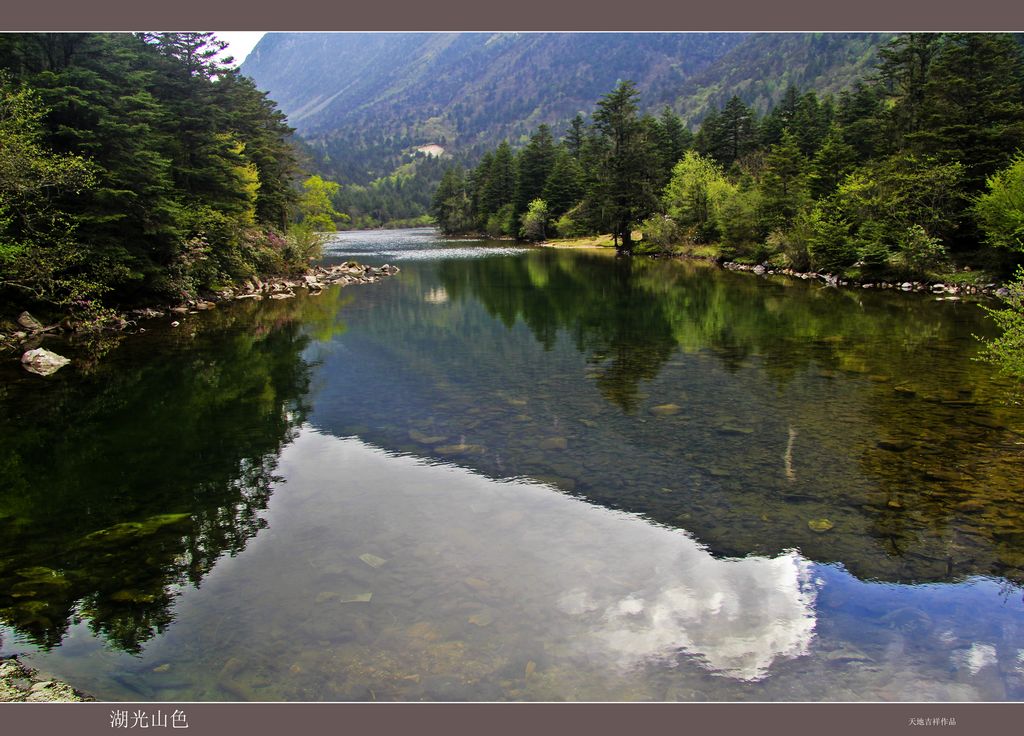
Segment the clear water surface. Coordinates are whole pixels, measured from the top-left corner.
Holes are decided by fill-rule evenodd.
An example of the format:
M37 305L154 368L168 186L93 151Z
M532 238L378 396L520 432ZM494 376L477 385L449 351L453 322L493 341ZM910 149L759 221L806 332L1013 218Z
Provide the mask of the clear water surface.
M107 700L839 700L1024 700L1024 415L1020 387L972 358L991 327L979 304L723 272L701 263L615 258L601 252L514 247L500 242L441 242L429 229L343 234L331 244L327 260L397 264L398 277L290 300L230 304L128 337L97 361L76 346L62 346L76 362L47 380L11 364L0 367L0 653L24 653L31 664Z

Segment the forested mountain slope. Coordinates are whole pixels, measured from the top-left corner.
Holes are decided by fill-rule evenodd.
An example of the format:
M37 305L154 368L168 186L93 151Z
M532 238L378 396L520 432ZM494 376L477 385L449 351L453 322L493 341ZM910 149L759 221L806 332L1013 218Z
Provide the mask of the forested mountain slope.
M365 183L389 174L408 159L413 146L437 144L470 163L483 150L506 138L516 146L539 124L548 123L559 135L576 112L589 112L595 99L625 78L636 82L646 107L654 111L669 103L693 124L710 108L736 94L761 109L780 99L789 82L830 92L854 78L873 58L879 34L750 34L728 33L661 34L471 33L272 33L265 36L242 65L242 71L275 99L319 160L324 174L344 182Z

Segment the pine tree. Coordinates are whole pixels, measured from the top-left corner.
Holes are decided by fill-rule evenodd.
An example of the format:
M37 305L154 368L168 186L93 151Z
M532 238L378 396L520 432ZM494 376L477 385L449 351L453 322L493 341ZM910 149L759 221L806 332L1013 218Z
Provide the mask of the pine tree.
M720 162L726 168L753 150L756 145L755 122L753 111L737 96L732 96L722 111L720 119L724 148Z
M511 147L507 141L502 141L494 152L488 174L484 181L480 199L481 212L490 215L496 213L504 206L513 202L515 193L516 179L515 160Z
M879 50L878 77L884 93L891 99L885 115L887 148L892 151L903 149L905 136L916 133L921 129L926 97L926 85L930 76L931 64L940 44L941 36L931 33L910 33L897 35Z
M453 167L446 171L436 191L432 202L431 211L440 229L447 234L458 234L468 232L472 225L472 215L469 198L466 188L465 174L461 167Z
M1006 165L1015 151L1024 146L1024 64L1021 47L1011 34L945 34L930 65L924 92L920 129L906 136L913 151L948 161L959 161L965 165L967 189L976 192L984 187L985 179Z
M543 198L547 205L549 215L553 219L557 219L579 202L583 195L583 177L579 164L565 146L559 146L557 150L554 164L543 189Z
M531 135L529 142L517 155L517 168L516 185L514 201L516 214L520 215L526 211L532 201L542 196L544 186L554 164L555 154L555 146L549 125L543 124Z
M571 121L570 125L565 137L565 144L571 156L578 161L580 158L586 135L586 127L582 114L577 113Z
M832 193L856 164L856 151L844 141L842 132L838 125L833 125L821 146L811 160L808 175L808 184L812 198L819 199Z
M651 177L652 164L656 154L653 143L645 137L636 99L639 94L633 82L624 80L611 92L602 97L593 116L595 128L606 141L605 154L601 169L614 234L619 241L619 252L631 253L633 247L631 234L633 226L649 215L659 205Z
M760 185L763 197L762 202L762 217L769 229L787 228L796 214L807 199L806 176L807 161L800 150L796 137L786 128L779 142L770 148L765 161L765 168Z

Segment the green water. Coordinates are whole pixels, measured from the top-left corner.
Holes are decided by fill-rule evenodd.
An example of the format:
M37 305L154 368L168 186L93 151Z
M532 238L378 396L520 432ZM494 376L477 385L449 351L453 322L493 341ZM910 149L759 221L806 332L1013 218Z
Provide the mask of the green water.
M58 346L76 362L48 379L0 366L0 651L28 653L31 664L104 698L170 700L1024 700L1024 390L973 358L990 325L979 305L921 295L826 288L818 284L726 272L701 264L611 257L603 253L514 248L500 243L439 243L429 230L344 234L331 248L330 259L399 264L397 278L293 300L236 304L148 327L92 361L87 346Z

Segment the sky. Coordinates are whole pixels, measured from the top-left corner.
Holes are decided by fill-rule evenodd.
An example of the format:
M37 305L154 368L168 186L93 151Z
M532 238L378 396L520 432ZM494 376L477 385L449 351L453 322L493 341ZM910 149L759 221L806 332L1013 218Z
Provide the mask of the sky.
M236 65L241 64L252 49L264 34L266 32L260 31L214 31L216 37L222 41L226 41L229 45L226 52L234 57Z

